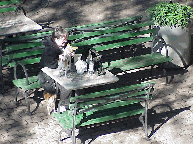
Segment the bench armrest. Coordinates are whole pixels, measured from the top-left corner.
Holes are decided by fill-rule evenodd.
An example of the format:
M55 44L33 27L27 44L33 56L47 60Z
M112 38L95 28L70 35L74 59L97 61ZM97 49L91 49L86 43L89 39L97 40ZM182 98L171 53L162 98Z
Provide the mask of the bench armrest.
M155 53L158 49L161 49L159 50L161 54L161 50L163 47L158 48L157 50L154 50L154 44L160 41L162 43L166 50L166 58L170 57L168 55L168 51L166 43L164 39L160 36L156 35L153 39L152 41L151 48L151 53Z
M19 6L15 6L17 7L16 10L15 14L17 15L19 11L23 11L22 12L26 17L26 13L22 6L18 5Z
M20 65L21 65L25 74L26 78L26 85L30 85L29 84L28 74L26 68L21 62L16 62L15 60L14 73L14 79L17 80L18 79L17 76L17 66Z

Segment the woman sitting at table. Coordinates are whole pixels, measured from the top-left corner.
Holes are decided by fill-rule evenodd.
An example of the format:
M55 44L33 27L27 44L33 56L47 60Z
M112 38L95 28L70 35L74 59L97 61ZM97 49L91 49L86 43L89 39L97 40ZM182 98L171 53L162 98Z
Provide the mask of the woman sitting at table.
M54 69L56 69L58 66L59 55L63 53L62 49L64 49L66 47L69 36L68 32L60 26L57 26L50 37L46 37L43 41L43 43L45 46L45 47L41 56L40 66L43 68L44 67L48 67ZM55 106L57 96L56 91L58 87L60 99L62 101L59 107L62 106L66 108L64 109L68 109L69 105L69 99L71 95L71 91L65 89L65 88L58 84L50 77L46 74L43 72L41 70L38 76L38 79L40 83L44 90L44 97L47 103L47 108L49 115L56 109Z

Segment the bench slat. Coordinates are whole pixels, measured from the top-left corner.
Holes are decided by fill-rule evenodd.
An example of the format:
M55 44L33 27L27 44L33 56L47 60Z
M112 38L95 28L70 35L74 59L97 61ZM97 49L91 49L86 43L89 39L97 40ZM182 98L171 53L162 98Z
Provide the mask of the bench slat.
M38 58L28 59L23 59L22 61L18 61L24 65L31 64L39 63L41 59L41 57L36 57ZM15 62L12 62L8 64L8 68L9 67L11 68L15 66Z
M9 7L7 8L2 8L0 9L0 13L2 13L12 11L16 11L17 8L15 7Z
M150 37L140 38L132 40L126 41L115 43L110 44L102 46L92 47L97 51L101 51L110 49L117 48L125 46L130 46L128 45L136 44L144 42L150 41L155 37L152 36Z
M31 76L33 77L28 77L29 83L29 85L26 85L26 78L15 80L13 80L14 85L18 87L19 88L23 88L21 89L27 90L31 89L40 88L41 87L38 81L37 82L38 77L36 76Z
M19 0L12 0L10 1L4 1L0 2L0 6L4 5L8 5L13 4L20 3Z
M151 53L153 54L148 54L134 57L126 58L127 59L122 59L114 61L112 61L111 60L110 65L109 67L107 62L103 63L103 67L107 68L108 67L109 69L118 68L124 71L129 70L145 67L152 65L154 65L170 61L172 60L172 58L161 55L163 54L157 53Z
M20 53L10 54L6 56L4 56L4 60L9 61L20 58L21 58L25 57L23 58L30 56L39 55L37 54L42 54L43 50L44 49L37 49L39 50L27 51Z
M141 19L144 17L141 15L139 16L131 17L120 19L109 21L97 23L94 23L86 25L79 26L68 28L66 29L68 30L75 29L73 28L78 29L87 29L85 28L90 29L95 29L105 27L112 25L114 25L118 23L123 23L133 21L137 19Z
M39 39L44 37L49 36L51 35L53 31L44 31L46 32L42 32L28 35L22 36L19 37L15 39L16 41L21 40L26 40ZM12 37L11 39L13 39ZM9 40L8 38L7 40Z
M9 46L6 47L6 51L9 52L22 49L24 48L28 48L40 46L42 45L42 42L40 41L38 42L31 42L22 44L18 44Z

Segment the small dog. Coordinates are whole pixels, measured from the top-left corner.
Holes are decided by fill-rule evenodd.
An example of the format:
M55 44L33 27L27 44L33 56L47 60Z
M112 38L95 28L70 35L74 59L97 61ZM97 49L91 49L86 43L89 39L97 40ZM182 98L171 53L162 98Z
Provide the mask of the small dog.
M48 115L52 115L51 114L55 109L55 104L57 96L56 94L52 95L48 93L45 91L44 90L43 94L47 104Z
M73 47L68 43L65 49L63 49L63 54L59 55L59 59L58 64L59 64L58 66L59 70L64 71L65 71L65 76L67 72L70 68L71 66L71 57L73 57L75 53L75 50L79 48L77 47Z

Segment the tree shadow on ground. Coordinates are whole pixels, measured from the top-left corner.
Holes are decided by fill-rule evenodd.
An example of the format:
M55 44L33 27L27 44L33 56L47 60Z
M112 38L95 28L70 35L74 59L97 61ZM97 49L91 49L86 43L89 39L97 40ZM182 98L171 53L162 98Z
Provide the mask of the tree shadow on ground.
M56 11L50 15L49 15L48 19L45 19L44 16L38 18L36 22L54 21L58 22L59 21L63 21L65 27L69 27L91 23L93 23L91 19L87 18L86 15L82 14L83 10L76 9L79 7L90 6L87 4L93 3L86 0L81 0L77 1L75 0L71 1L57 0L59 1L54 1L48 6ZM106 15L104 19L98 21L105 21L122 18L128 16L136 16L139 14L144 13L144 11L152 5L157 3L156 1L152 1L148 0L144 1L133 1L132 5L129 0L127 5L119 4L120 1L116 1L110 0L114 4L108 7L108 9L104 9L104 12L106 12L110 15ZM150 80L150 77L145 76L149 76L149 70L139 71L135 73L126 74L126 76L119 76L121 80L121 84L129 83L127 85L138 83L142 81ZM149 125L154 125L158 123L163 124L169 120L163 120L162 117L172 118L174 116L187 109L187 107L173 110L166 114L165 113L161 114L161 119L157 120L158 118L155 115L157 114L152 114L153 119L156 119L156 121L152 121L154 122ZM31 134L26 133L29 129L24 127L24 133L19 133L16 131L9 132L10 136L14 135L14 138L10 138L10 140L2 143L23 143L20 139L22 136L26 136L26 138L30 138ZM9 101L5 102L2 99L1 102L2 103L10 104L3 108L1 106L0 113L9 115L8 119L9 118L13 119L12 117L12 113L15 106L12 106ZM128 119L121 128L128 129L124 126L128 125L129 130L131 128L138 127L142 126L138 119ZM94 139L102 134L101 130L107 127L105 125L103 126L95 128L92 134L92 139ZM114 129L117 131L105 131L108 133L123 131L118 128L119 123L112 123L112 130ZM23 129L22 127L23 125L18 117L18 120L16 119L11 127L22 126L18 129ZM172 74L177 74L181 72L184 74L185 72L184 70L180 70L174 71L176 70L169 70L168 73L170 75L172 71ZM122 15L122 11L126 11L132 9L133 7L137 7L133 13L127 13L126 15ZM5 85L12 89L13 85L9 78L5 81ZM155 77L152 78L161 78L162 76L163 73L158 73L157 69L154 69ZM80 137L84 141L88 137L83 135L85 134L81 132ZM19 114L21 118L25 116L24 112L19 112L16 113ZM151 132L150 137L160 128L156 129ZM134 80L125 81L127 77ZM76 5L76 2L80 2L79 5ZM0 130L2 135L4 130ZM146 79L142 80L143 75ZM25 110L27 106L23 105L25 109L22 110ZM13 73L9 74L11 78ZM60 6L64 9L61 11ZM183 0L179 0L180 2L185 1ZM100 89L104 87L99 87ZM87 133L90 134L88 130ZM157 74L161 77L158 77ZM59 5L59 9L57 8ZM172 88L175 90L176 88ZM10 130L6 130L7 132Z
M149 110L148 118L150 118L148 123L152 129L152 130L149 136L147 137L151 138L154 134L155 132L156 134L157 130L159 130L162 126L163 125L172 118L179 114L180 113L186 110L190 110L191 106L186 107L172 110L171 106L167 104L159 104L153 107ZM158 125L155 129L156 124L160 124ZM165 110L164 109L169 111L162 111Z

